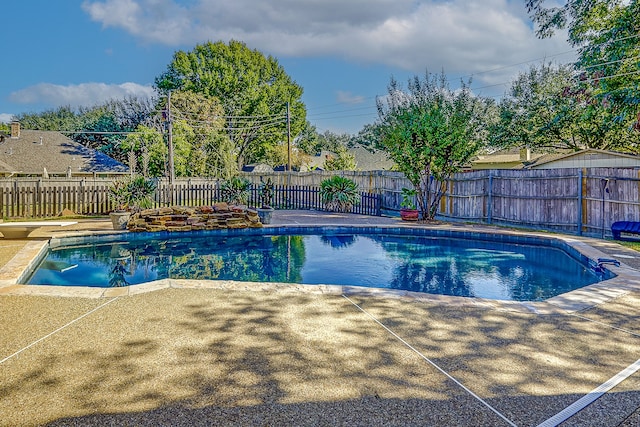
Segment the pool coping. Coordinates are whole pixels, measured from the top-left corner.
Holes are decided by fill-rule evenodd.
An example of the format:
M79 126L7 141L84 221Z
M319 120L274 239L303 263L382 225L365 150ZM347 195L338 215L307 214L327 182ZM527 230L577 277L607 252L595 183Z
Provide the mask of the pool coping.
M440 295L400 290L337 285L311 285L269 282L265 283L190 279L165 279L119 288L102 288L71 286L25 285L20 283L50 248L60 245L60 239L78 238L80 240L103 239L108 236L115 240L123 233L114 231L94 232L72 232L47 240L28 241L25 245L0 271L0 295L22 295L91 298L105 298L137 295L169 288L192 289L220 289L234 291L300 292L343 295L361 295L464 306L485 307L495 309L540 314L559 314L576 312L588 309L640 289L640 272L621 262L619 266L607 264L606 269L617 276L606 280L538 302L530 301L523 302ZM319 229L334 231L350 229L403 232L410 230L422 235L440 234L444 237L454 235L464 238L477 235L490 236L489 240L504 241L526 238L534 239L539 242L543 240L552 247L574 250L573 257L585 257L589 263L595 265L598 258L611 258L606 254L590 245L587 238L545 233L449 224L425 225L421 224L365 225L326 224L309 226L295 223L266 226L260 229L218 230L215 235L267 234L278 228L311 231ZM142 237L150 233L136 233Z

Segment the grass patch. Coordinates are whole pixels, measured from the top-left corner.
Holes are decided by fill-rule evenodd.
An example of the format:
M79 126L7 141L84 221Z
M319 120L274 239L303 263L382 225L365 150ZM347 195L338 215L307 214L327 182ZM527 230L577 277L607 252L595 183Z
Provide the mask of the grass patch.
M619 244L626 247L640 252L640 241L618 241Z

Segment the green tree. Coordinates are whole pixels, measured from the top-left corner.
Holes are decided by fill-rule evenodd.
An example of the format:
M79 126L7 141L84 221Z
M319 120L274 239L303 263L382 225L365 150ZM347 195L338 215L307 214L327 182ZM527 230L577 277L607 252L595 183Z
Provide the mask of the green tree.
M226 132L233 143L239 167L246 163L259 161L266 157L269 148L281 141L286 141L287 135L286 117L287 102L290 106L291 132L294 136L304 127L306 120L306 110L301 98L303 91L287 74L275 58L250 49L244 43L237 41L230 41L228 45L222 42L199 44L191 52L177 51L165 72L156 78L156 85L161 91L180 90L197 93L209 98L218 98L224 108Z
M310 123L311 122L306 121L304 126L295 139L295 143L298 148L303 152L309 155L315 155L320 153L321 149L318 133L316 127Z
M22 113L15 116L16 120L20 122L22 128L27 129L50 131L69 131L80 130L80 121L75 111L69 106L64 106L54 109L46 110L42 112L38 113L33 112L29 113Z
M171 96L171 111L173 122L174 163L176 176L220 176L215 165L220 150L228 150L228 144L223 143L228 140L224 127L224 111L217 98L208 98L201 94L187 91L174 91ZM167 98L163 98L159 104L158 109L163 111L166 107ZM229 154L233 155L235 151L231 150Z
M350 141L352 136L347 133L340 134L327 130L323 133L318 135L318 149L316 153L309 153L312 154L319 154L323 150L331 151L336 153L342 148L349 146Z
M573 94L582 95L582 103L587 103L588 115L591 120L599 119L600 126L618 138L613 144L615 148L624 147L630 139L638 145L638 133L633 131L640 105L640 70L638 66L638 57L640 57L640 2L633 0L569 0L562 5L547 6L547 0L528 0L526 4L531 17L538 26L537 32L540 37L549 37L557 30L566 28L568 32L568 41L575 47L579 48L579 56L575 66L580 77L572 90Z
M570 86L573 73L572 66L554 66L550 64L543 64L539 66L533 66L526 72L522 73L511 83L511 87L501 101L499 107L500 120L492 127L491 138L491 145L496 148L518 147L555 149L562 148L569 148L580 149L580 140L576 136L576 129L571 122L573 118L572 108L576 107L569 97L563 96L563 92Z
M436 213L439 201L444 193L446 180L470 160L487 141L487 128L490 123L490 115L493 105L490 101L473 96L467 83L462 82L461 89L451 91L444 74L434 75L427 72L423 80L416 76L408 81L408 91L404 91L393 77L388 87L388 96L377 99L377 103L382 140L382 144L416 190L418 206L424 220L432 220Z
M325 160L324 165L324 169L329 171L350 170L356 170L357 166L354 155L348 151L346 147L340 144L335 151L336 156L330 156Z
M381 127L374 123L375 124L367 124L355 135L351 139L349 143L349 147L354 147L359 146L364 148L372 152L385 148L380 143L381 139Z
M155 129L143 125L139 125L134 132L127 135L121 146L124 152L133 152L137 159L136 163L142 171L144 175L155 177L166 176L167 166L168 149L162 133Z

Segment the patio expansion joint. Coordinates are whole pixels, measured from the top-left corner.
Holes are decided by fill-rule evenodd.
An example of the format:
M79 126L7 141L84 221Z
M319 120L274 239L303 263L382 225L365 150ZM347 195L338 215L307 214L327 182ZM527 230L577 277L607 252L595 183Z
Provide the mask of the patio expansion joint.
M640 358L602 384L597 387L558 413L539 424L537 427L554 427L567 420L578 413L635 373L640 369ZM574 317L631 335L640 339L640 334L634 332L627 329L618 327L604 322L599 321L574 313L567 313L567 315Z
M103 308L112 302L118 299L118 297L111 299L97 307L94 308L69 322L46 335L29 344L21 349L6 357L0 361L0 365L32 347L52 336L57 333L63 330L82 319Z
M640 359L639 359L627 367L623 370L619 372L604 383L600 385L584 396L563 410L539 424L537 427L554 427L567 420L582 410L639 370L640 370Z
M342 297L371 319L404 345L419 356L421 358L456 384L503 420L509 425L513 427L517 427L517 425L506 417L496 409L483 399L431 360L384 324L374 316L348 297L347 295L343 294Z

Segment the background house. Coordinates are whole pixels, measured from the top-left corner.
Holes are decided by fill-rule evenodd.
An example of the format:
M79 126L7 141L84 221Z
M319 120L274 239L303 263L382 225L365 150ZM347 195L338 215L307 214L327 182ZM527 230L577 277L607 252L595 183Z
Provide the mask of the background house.
M355 147L348 150L349 153L353 155L356 165L356 170L361 171L384 170L391 170L395 164L386 152L380 150L370 151L362 147ZM336 153L326 150L322 150L320 154L315 156L311 156L302 169L302 171L317 170L324 170L324 164L326 160L332 157L337 157Z
M11 126L11 135L4 138L0 143L0 175L5 177L14 176L75 176L99 174L121 174L130 171L127 166L104 154L95 150L82 146L59 132L53 131L21 130L19 123L14 122Z
M358 171L384 170L391 170L395 165L395 163L386 152L380 150L370 151L362 147L356 147L349 150L354 156Z
M608 168L619 168L640 167L640 157L635 155L610 151L594 149L586 149L575 152L562 154L549 154L539 157L533 162L524 166L525 169L548 169L571 168L595 168L599 167Z
M511 149L476 156L465 170L500 169L549 169L572 168L594 168L598 167L609 168L619 168L640 167L640 156L618 152L594 149L586 149L578 151L564 150L553 153L534 153L526 149Z
M528 149L519 149L500 150L493 153L477 155L471 162L470 166L464 170L504 169L518 169L523 168L526 164L531 162L544 155L541 153L535 153Z

